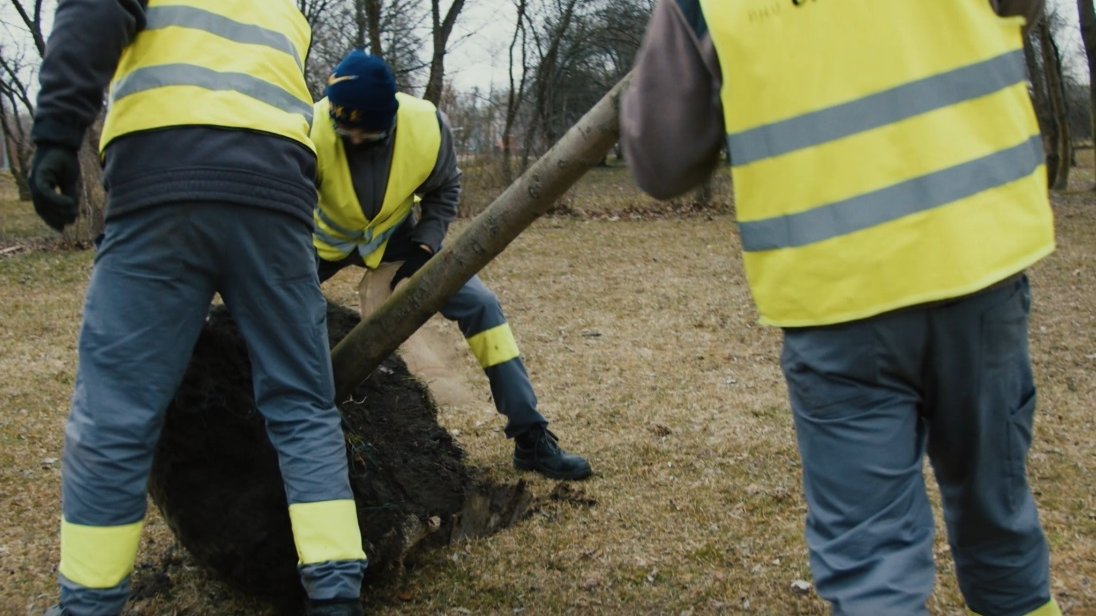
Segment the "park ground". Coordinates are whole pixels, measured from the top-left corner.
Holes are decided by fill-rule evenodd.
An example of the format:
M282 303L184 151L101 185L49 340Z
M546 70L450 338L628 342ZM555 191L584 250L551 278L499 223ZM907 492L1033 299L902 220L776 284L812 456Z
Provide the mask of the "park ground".
M780 332L758 326L738 256L738 239L730 208L683 201L662 205L639 196L621 166L595 169L550 215L537 221L480 275L502 300L547 417L566 448L590 457L596 474L584 483L563 484L516 473L484 378L453 325L436 318L425 326L452 370L438 378L439 419L467 452L468 462L502 483L526 477L537 500L528 516L515 526L487 538L461 541L431 554L403 576L366 591L369 614L825 614L825 606L809 585L798 453L778 361ZM41 613L55 598L60 451L74 372L81 304L94 253L59 249L28 203L18 203L10 193L0 199L0 562L0 616ZM1077 168L1071 192L1053 195L1059 250L1030 270L1034 301L1031 324L1032 354L1040 396L1029 473L1052 550L1053 590L1067 615L1096 615L1096 304L1096 196L1092 174ZM127 614L265 614L267 607L215 580L191 561L152 507L134 578L135 595ZM936 616L963 613L942 529L937 538L938 585L929 606ZM324 286L332 300L355 307L356 274L345 271ZM495 188L479 184L469 168L467 199L473 206L487 201ZM726 204L725 181L715 188Z

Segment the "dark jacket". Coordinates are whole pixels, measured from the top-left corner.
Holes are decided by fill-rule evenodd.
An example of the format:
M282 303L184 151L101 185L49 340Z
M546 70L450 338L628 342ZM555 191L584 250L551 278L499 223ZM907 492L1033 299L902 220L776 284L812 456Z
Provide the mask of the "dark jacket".
M415 192L421 199L419 206L421 216L416 220L414 216L408 218L390 238L384 261L402 260L406 255L406 250L410 245L425 244L435 253L439 250L450 224L458 212L462 173L458 166L451 129L445 114L437 112L441 138L437 159L429 176ZM355 146L345 139L343 141L354 189L367 220L374 218L382 206L391 166L395 140L393 132L384 143L371 146ZM325 117L313 121L326 121Z
M269 134L204 126L188 126L126 135L113 141L105 152L104 185L108 192L107 219L149 207L172 202L228 202L270 209L293 215L311 227L315 201L315 154L297 142ZM60 0L39 78L41 86L32 134L34 143L55 143L76 149L82 143L86 129L95 119L101 108L105 90L124 50L144 27L147 0Z

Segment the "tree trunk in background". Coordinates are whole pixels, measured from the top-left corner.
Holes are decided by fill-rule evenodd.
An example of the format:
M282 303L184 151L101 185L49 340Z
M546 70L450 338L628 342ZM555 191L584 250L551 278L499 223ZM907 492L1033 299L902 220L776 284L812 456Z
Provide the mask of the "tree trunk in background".
M1037 28L1029 31L1024 38L1024 54L1031 86L1031 97L1041 135L1043 136L1044 155L1046 163L1048 186L1057 166L1055 150L1053 146L1055 131L1054 124L1049 110L1050 106L1046 95L1046 81L1039 59L1040 55L1036 48L1036 42L1038 38Z
M514 32L508 50L508 67L509 89L507 97L507 105L501 141L502 155L502 169L503 177L507 185L513 181L512 152L513 128L519 111L525 97L526 77L529 73L526 42L527 33L525 28L527 0L517 0L516 4L517 16ZM520 44L521 62L520 78L515 88L515 47Z
M1096 146L1096 87L1093 86L1096 82L1096 11L1093 0L1078 0L1077 4L1078 8L1081 34L1084 45L1089 77L1089 109L1090 127L1094 144ZM1096 155L1094 155L1094 177L1096 177ZM1096 190L1095 183L1092 190Z
M361 26L361 21L365 21L367 25L369 49L371 55L383 58L383 49L381 39L380 25L381 21L381 0L357 0L356 8L358 9L359 17L359 29ZM365 43L364 36L362 36L361 47L365 48Z
M99 117L88 130L85 138L85 142L80 151L79 156L82 177L87 178L83 183L81 190L81 197L82 216L85 226L82 240L93 240L101 234L105 226L106 196L101 180L101 170L102 166L99 154L99 144L104 114L101 113Z
M32 200L28 182L31 153L31 146L23 118L17 113L9 113L10 100L0 100L0 131L2 131L8 169L12 176L18 191L18 197L21 202L26 202Z
M441 0L431 0L433 49L428 82L425 89L424 98L437 105L439 103L444 85L444 60L446 53L446 47L457 18L463 7L465 0L453 0L444 18L441 17L439 4Z
M34 52L24 52L15 45L0 46L0 95L3 99L0 109L4 116L2 124L7 142L5 146L13 155L10 159L12 172L20 189L20 197L30 199L29 191L25 191L34 146L30 141L27 118L33 118L36 110L32 84L37 81L36 71L45 52L46 40L42 25L43 4L41 0L26 3L19 0L10 0L9 5L14 8L26 30L30 33L34 46ZM88 132L81 154L80 214L75 224L66 227L61 235L63 243L78 246L87 245L102 232L105 203L101 182L101 166L98 160L97 150L99 133L98 122ZM26 56L36 54L32 63Z
M1042 20L1038 26L1047 91L1053 116L1053 121L1056 131L1056 141L1052 144L1054 153L1057 158L1052 175L1049 179L1051 190L1065 190L1068 186L1071 158L1071 146L1060 55L1051 33L1050 27L1046 20Z
M521 168L526 169L535 146L536 134L541 131L549 144L555 141L550 138L551 129L547 118L550 107L549 99L553 86L556 82L559 61L560 49L571 26L578 0L560 0L558 22L546 34L548 40L537 40L539 59L534 80L533 114L526 135ZM538 36L534 29L534 37Z

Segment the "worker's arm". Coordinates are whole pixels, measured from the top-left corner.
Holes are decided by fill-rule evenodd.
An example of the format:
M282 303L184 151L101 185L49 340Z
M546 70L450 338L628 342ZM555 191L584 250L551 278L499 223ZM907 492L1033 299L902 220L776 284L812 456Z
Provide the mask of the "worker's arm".
M439 110L438 117L441 134L441 142L438 156L431 174L416 192L420 197L421 216L411 234L411 239L414 244L428 246L430 253L436 253L440 248L449 226L456 216L458 211L461 188L462 171L458 168L452 133L447 117Z
M656 198L665 199L684 193L706 180L710 175L724 146L725 134L720 95L721 76L718 60L697 0L663 0L655 7L636 61L630 87L624 94L621 112L621 138L626 160L639 187Z
M36 143L47 143L77 149L82 141L85 130L94 120L102 107L105 89L114 73L123 50L144 26L147 0L61 0L56 11L53 29L49 37L39 77L40 88L31 139Z
M992 5L999 15L1006 16L1024 16L1028 25L1035 24L1043 12L1045 3L1044 0L990 0Z

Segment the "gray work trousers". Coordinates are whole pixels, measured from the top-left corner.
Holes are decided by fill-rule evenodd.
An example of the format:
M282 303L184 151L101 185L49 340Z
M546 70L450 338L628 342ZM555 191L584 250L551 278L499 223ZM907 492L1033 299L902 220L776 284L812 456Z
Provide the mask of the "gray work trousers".
M874 616L927 614L925 605L934 583L933 519L922 475L923 454L927 451L941 492L947 534L961 591L969 607L978 613L1006 616L1023 615L1049 602L1048 549L1026 477L1026 455L1031 444L1035 393L1028 348L1029 287L1022 276L1008 284L950 302L903 310L856 322L823 327L786 329L781 363L786 376L803 468L803 485L808 508L806 531L812 573L819 594L832 604L835 615Z
M522 433L534 426L547 426L548 422L537 410L537 399L521 356L484 368L498 412L508 418L505 433L509 438ZM485 286L478 276L474 276L447 300L440 312L446 319L456 322L465 338L470 338L485 331L507 323L497 296Z
M256 403L278 455L289 504L352 499L339 414L333 404L333 384L325 321L326 309L315 272L310 231L304 222L274 211L229 204L168 204L114 219L108 222L87 290L79 343L79 362L63 454L62 501L65 524L106 531L142 522L146 509L146 487L166 408L180 383L215 292L221 294L248 345ZM321 599L359 597L364 561L348 560L302 566L301 577L309 596ZM85 587L61 575L61 607L74 616L120 613L128 595L128 576L114 587ZM62 545L62 560L94 552L95 545ZM115 564L120 571L131 570L136 544L128 554L119 554Z

